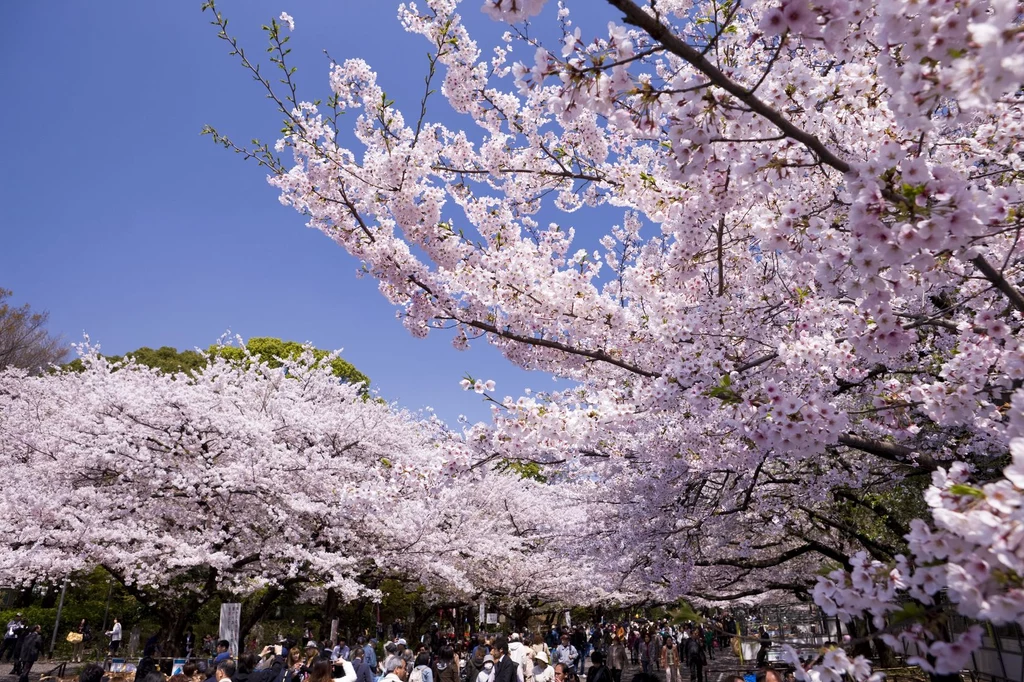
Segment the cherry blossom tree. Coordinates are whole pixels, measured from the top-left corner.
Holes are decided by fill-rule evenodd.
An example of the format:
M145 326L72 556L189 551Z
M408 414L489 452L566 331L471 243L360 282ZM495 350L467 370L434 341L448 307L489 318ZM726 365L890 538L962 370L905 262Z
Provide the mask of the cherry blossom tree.
M473 468L464 442L435 420L422 419L366 394L361 384L337 377L337 357L308 347L285 358L265 357L250 345L215 347L186 371L172 372L142 365L133 357L109 358L84 345L74 367L38 377L16 368L0 373L0 457L8 482L0 493L3 509L0 575L8 582L55 579L100 565L161 617L172 642L198 608L210 600L256 595L254 608L245 614L245 630L284 594L307 600L373 598L380 581L393 577L424 586L432 600L465 603L485 595L508 608L549 602L584 603L610 596L589 563L575 561L562 549L563 527L582 528L584 507L559 488L496 467Z
M191 373L164 373L127 359L112 361L85 346L81 356L83 369L32 377L15 368L0 374L0 459L7 479L0 496L3 509L0 570L7 583L59 577L100 565L163 618L172 639L201 604L212 599L261 592L250 620L256 619L280 594L313 585L350 599L369 594L364 575L388 571L406 561L407 529L418 503L446 480L445 462L457 458L460 445L433 422L423 420L362 393L360 385L340 381L333 373L333 355L315 359L312 349L277 370L252 355L237 363L215 354Z
M569 1L483 0L484 12L511 25L500 43L485 49L471 38L455 0L400 5L399 20L433 47L421 110L407 116L389 100L370 65L359 58L331 64L326 105L299 99L284 47L296 22L272 23L267 30L286 84L281 95L239 49L214 8L214 24L280 107L286 127L275 147L242 148L211 128L215 140L266 166L282 200L361 261L414 336L446 329L457 348L488 341L516 364L569 379L572 389L495 400L494 422L472 428L467 438L483 458L520 458L558 471L565 481L605 480L604 493L619 511L596 518L589 549L617 559L624 574L663 592L729 597L771 590L814 591L813 571L830 562L865 584L863 577L922 553L923 524L943 526L943 475L959 482L970 468L980 484L997 480L1014 432L1008 417L1022 397L1020 199L1024 38L1014 0L657 0L608 0L608 33L591 39L574 25ZM915 504L889 495L894 488L925 490L934 473L927 497L934 520L911 522ZM871 669L835 654L813 675L847 673L864 680ZM459 125L431 121L428 106L434 78ZM520 22L528 20L558 27L560 42L543 46ZM1021 573L1004 561L996 591L1021 583ZM964 613L991 619L973 596ZM957 514L978 495L955 493ZM356 115L352 132L340 127L342 111ZM631 531L637 539L626 552L621 538Z

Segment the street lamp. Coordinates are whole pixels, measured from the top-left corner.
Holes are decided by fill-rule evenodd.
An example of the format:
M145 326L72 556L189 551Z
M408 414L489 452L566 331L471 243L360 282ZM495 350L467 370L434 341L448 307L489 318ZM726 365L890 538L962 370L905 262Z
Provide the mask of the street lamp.
M53 631L51 641L50 652L50 656L52 659L55 649L56 641L65 597L67 582L67 578L65 578L62 583L61 592Z

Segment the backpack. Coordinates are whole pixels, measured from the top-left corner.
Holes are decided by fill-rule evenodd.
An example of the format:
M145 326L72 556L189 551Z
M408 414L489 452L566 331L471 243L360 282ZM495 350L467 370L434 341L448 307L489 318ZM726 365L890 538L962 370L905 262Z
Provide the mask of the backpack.
M414 668L409 678L408 682L423 682L422 666L417 666L419 667Z

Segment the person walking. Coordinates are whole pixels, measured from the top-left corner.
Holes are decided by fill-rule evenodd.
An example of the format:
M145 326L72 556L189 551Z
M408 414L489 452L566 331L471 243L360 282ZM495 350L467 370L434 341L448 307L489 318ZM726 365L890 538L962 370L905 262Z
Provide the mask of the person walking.
M570 642L570 638L567 633L563 633L560 639L561 643L556 649L554 653L556 663L565 664L567 667L575 669L576 663L579 656L579 652Z
M533 659L534 665L532 673L533 682L554 682L554 668L549 665L549 656L544 650L535 652Z
M771 644L771 638L767 628L763 625L761 625L759 633L759 641L760 647L757 653L756 662L756 666L759 668L766 667L768 654Z
M19 656L19 670L20 674L19 678L19 682L28 682L30 670L42 651L43 643L41 633L41 626L35 625L26 636L22 644Z
M687 653L690 675L690 682L703 682L704 670L707 663L707 659L703 650L703 646L697 638L691 638L687 640Z
M7 656L5 660L10 661L14 656L16 643L17 643L19 632L24 626L21 613L17 613L14 619L10 620L7 624L3 641L0 647L0 658Z
M111 630L104 633L110 638L109 649L110 656L116 656L120 647L122 636L122 625L116 617L113 620L113 624Z
M665 672L665 678L666 682L681 682L680 657L678 648L673 637L669 636L664 639L664 645L661 650L660 655L660 663Z
M611 674L609 669L605 664L604 654L598 650L592 652L590 656L592 665L585 675L586 682L612 682Z
M640 641L638 647L639 658L641 667L644 674L650 674L651 670L652 646L650 634L644 634L643 638Z
M626 648L619 635L613 635L608 652L608 665L613 682L621 682L623 670L626 664Z
M75 635L73 643L72 661L80 663L83 659L84 651L86 645L91 639L91 630L87 624L87 620L83 618L77 627L73 629L69 636L69 640Z

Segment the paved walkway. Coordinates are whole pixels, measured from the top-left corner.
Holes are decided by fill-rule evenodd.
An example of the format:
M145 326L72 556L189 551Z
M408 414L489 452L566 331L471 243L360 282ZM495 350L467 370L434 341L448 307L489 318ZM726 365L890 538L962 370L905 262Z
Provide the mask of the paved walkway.
M709 660L705 672L705 680L699 682L723 682L731 676L736 675L742 676L747 673L752 673L756 670L752 660L741 663L738 657L728 650L724 651L715 650L715 660ZM627 661L626 667L623 671L622 682L631 682L635 674L642 672L639 664L634 665ZM697 682L690 679L688 666L681 666L681 682ZM657 669L651 671L661 680L665 680L665 671ZM588 658L586 664L588 670L591 665Z

